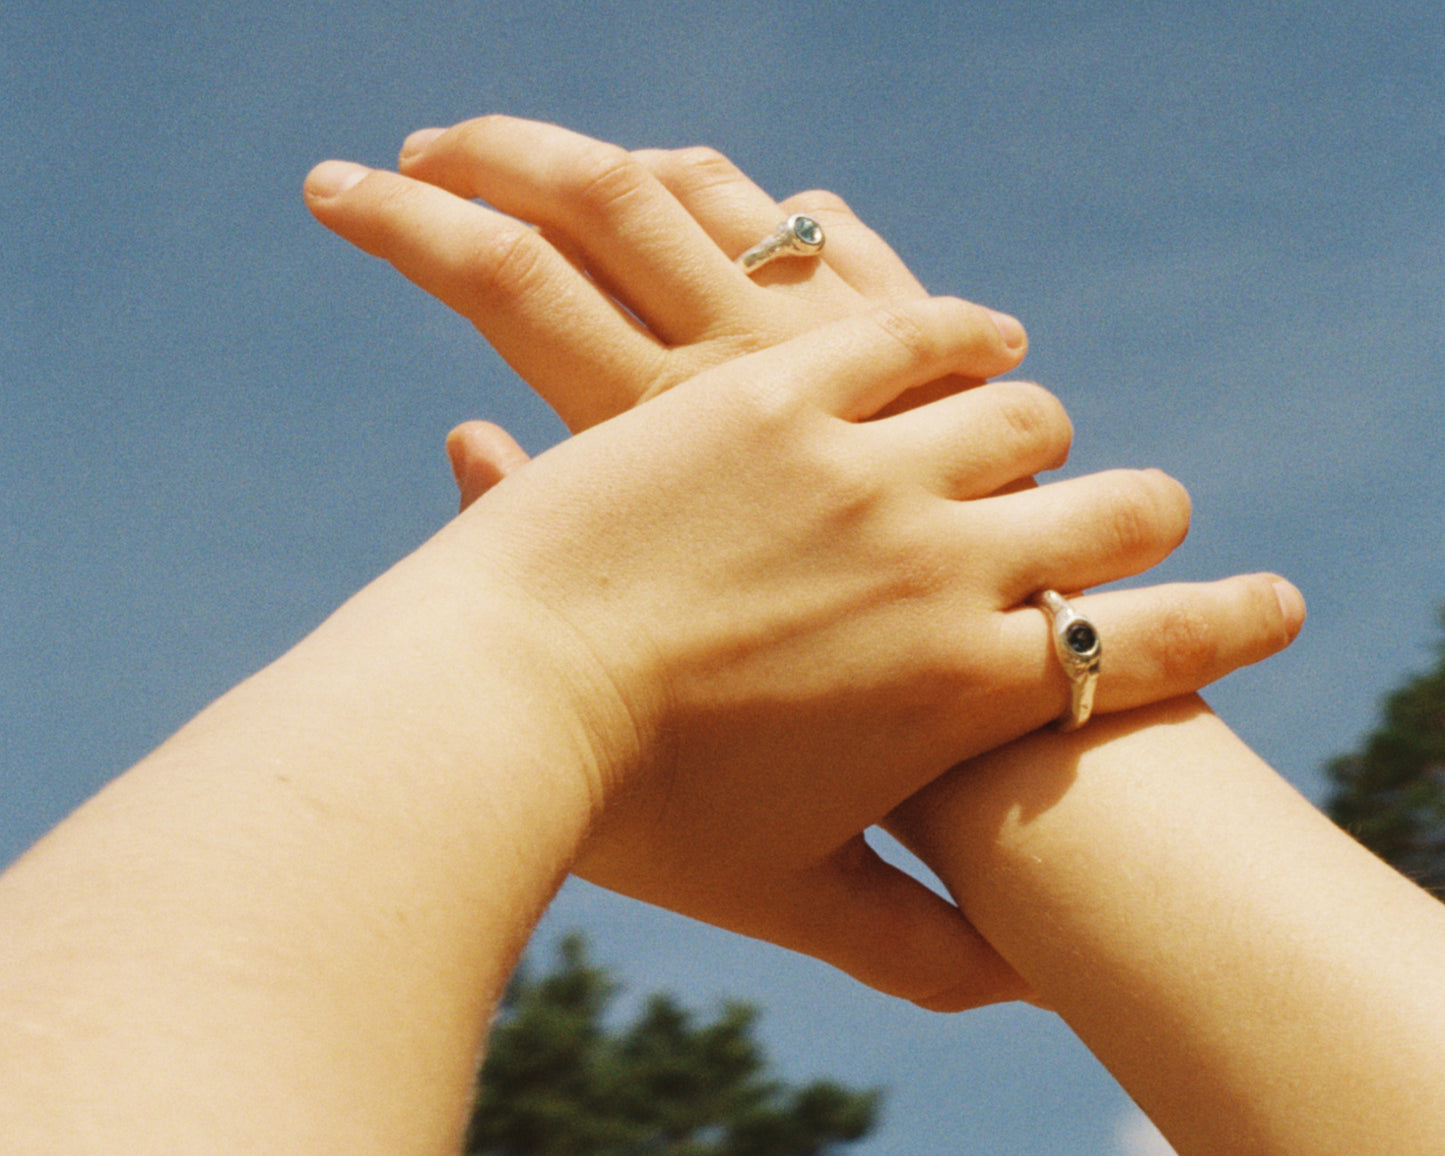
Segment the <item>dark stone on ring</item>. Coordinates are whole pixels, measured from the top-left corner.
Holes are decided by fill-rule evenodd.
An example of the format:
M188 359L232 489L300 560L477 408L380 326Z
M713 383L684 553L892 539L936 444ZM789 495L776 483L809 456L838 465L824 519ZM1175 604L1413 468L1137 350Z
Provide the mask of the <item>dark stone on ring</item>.
M1088 656L1098 645L1098 636L1091 624L1086 622L1075 622L1069 628L1066 635L1067 644L1077 655Z

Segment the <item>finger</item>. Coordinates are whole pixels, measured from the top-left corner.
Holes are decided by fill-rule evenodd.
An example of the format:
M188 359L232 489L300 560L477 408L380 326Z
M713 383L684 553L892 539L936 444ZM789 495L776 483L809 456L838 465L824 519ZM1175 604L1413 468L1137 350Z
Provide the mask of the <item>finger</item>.
M1103 659L1094 702L1099 713L1126 710L1197 691L1243 666L1259 662L1287 647L1299 633L1305 618L1305 603L1295 586L1273 574L1253 574L1207 583L1177 584L1085 595L1071 600L1073 606L1093 623L1103 641ZM1036 725L1063 716L1070 703L1070 685L1053 653L1048 619L1044 611L1026 606L1006 615L1007 643L1016 660L1012 676L1047 688L1037 707Z
M1035 473L1060 467L1067 459L1073 428L1060 401L1041 387L1026 382L1001 382L981 386L868 424L868 435L877 439L894 476L911 476L932 492L956 499L981 498L1012 486ZM934 388L930 386L905 394L905 401Z
M758 923L744 931L825 961L879 991L909 1000L932 1010L954 1012L998 1002L1031 998L1031 989L952 905L920 882L879 858L859 835L818 869L788 879L781 890L770 892Z
M504 429L490 422L472 421L455 427L447 436L446 449L460 495L460 509L464 510L509 474L528 462L529 456Z
M468 199L482 198L504 213L541 225L547 233L559 235L584 260L587 270L666 344L685 344L737 314L750 290L745 277L650 171L623 149L555 126L503 116L488 116L465 122L402 152L402 172Z
M846 202L834 192L815 190L794 195L783 202L782 211L785 215L804 212L822 223L827 240L824 255L829 267L856 292L872 300L901 300L926 296L927 291L883 238L861 221ZM975 376L987 376L1012 370L1024 359L1027 351L1027 333L1021 322L1008 313L993 310L995 322L1005 335L1006 344L1014 356L1013 364Z
M736 390L743 380L767 392L782 390L792 395L809 397L819 407L847 421L862 421L903 393L988 358L1001 356L1002 337L985 308L954 298L931 298L879 306L699 375L689 383L692 388Z
M1121 657L1106 661L1110 675L1099 682L1098 703L1101 710L1116 711L1153 703L1201 689L1240 667L1258 662L1286 648L1301 631L1306 615L1304 599L1293 585L1274 574L1256 574L1199 584L1174 584L1129 591L1099 592L1076 600L1082 613L1105 622L1110 633L1109 651Z
M782 203L783 214L802 213L815 217L823 226L826 238L825 256L831 268L856 291L866 297L877 300L890 300L926 296L927 292L891 247L877 233L862 222L842 197L820 189L794 194Z
M637 150L631 155L651 172L661 185L688 211L723 253L734 260L770 233L790 215L721 153L704 146L674 150ZM803 260L776 260L748 275L749 284L759 288L794 287L811 305L808 323L815 324L856 311L860 304L855 294L831 269L827 260L834 241L829 238L820 257Z
M868 299L882 301L915 299L927 296L927 292L884 240L860 221L842 198L831 192L815 190L790 197L782 206L783 214L802 213L811 215L823 225L826 239L823 255L830 268L856 292ZM1011 355L1009 363L996 368L976 371L973 376L982 378L1010 371L1023 361L1027 351L1027 333L1021 322L1011 315L997 310L990 311Z
M387 260L407 278L471 320L519 374L549 402L574 431L628 409L660 371L665 351L566 259L526 225L426 183L341 162L324 162L309 174L304 188L309 208L322 223L367 252Z
M673 150L636 150L633 154L693 216L723 252L736 257L789 215L804 212L823 223L827 240L821 261L863 295L879 300L927 296L924 290L882 238L862 224L839 196L819 190L793 196L780 205L723 154L706 146Z
M821 259L823 267L843 274L842 279L808 274L818 262L777 262L760 271L753 280L761 286L790 285L806 292L806 314L783 314L794 319L794 332L861 310L868 299L882 301L920 298L928 295L889 246L879 236L860 222L840 196L816 190L789 198L780 206L722 153L705 146L672 150L634 150L633 157L650 170L726 254L738 255L792 213L808 213L824 224L827 241ZM966 376L950 376L910 392L882 412L912 408L977 385L985 378L1015 369L1028 349L1024 328L1008 315L995 314L995 323L1006 333L1007 356L971 367Z
M807 324L818 324L819 319L850 314L864 307L858 296L875 301L903 301L929 296L885 240L859 220L841 196L817 190L796 195L779 205L721 153L706 147L687 149L643 149L632 152L695 219L726 254L740 254L793 212L805 212L823 224L827 243L822 252L822 264L840 276L844 286L807 272L816 265L803 262L776 262L753 276L756 285L805 285L812 313ZM900 410L953 394L1020 365L1029 347L1026 330L1014 316L991 310L1007 351L1006 357L970 368L967 375L935 382L895 403Z
M776 202L723 154L706 146L671 150L655 149L635 150L632 154L697 222L721 251L734 259L787 216Z
M976 548L999 568L999 590L1006 608L1020 604L1044 589L1079 590L1131 577L1158 563L1182 542L1188 530L1190 511L1189 495L1179 483L1159 470L1114 470L1058 482L957 507L959 517L969 518ZM982 525L972 519L981 512L987 519Z

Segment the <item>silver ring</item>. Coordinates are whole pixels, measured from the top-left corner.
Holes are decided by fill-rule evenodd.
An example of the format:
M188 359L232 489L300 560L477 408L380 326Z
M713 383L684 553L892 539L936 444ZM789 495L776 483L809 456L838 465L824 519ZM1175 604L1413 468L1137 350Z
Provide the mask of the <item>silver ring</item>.
M1098 631L1091 621L1076 611L1069 602L1054 590L1044 590L1037 595L1036 601L1050 617L1054 651L1071 683L1071 699L1068 713L1059 720L1058 729L1062 731L1076 730L1086 724L1092 712L1094 695L1102 660L1102 642Z
M825 240L823 228L813 217L795 213L777 227L773 232L743 253L737 260L738 265L746 274L751 274L779 257L814 256L822 250Z

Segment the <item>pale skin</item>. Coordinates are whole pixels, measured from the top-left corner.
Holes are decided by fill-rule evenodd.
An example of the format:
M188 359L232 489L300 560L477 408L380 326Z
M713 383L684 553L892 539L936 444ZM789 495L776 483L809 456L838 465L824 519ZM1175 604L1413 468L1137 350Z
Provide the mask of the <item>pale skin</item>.
M683 899L741 921L762 901L777 903L767 930L921 1001L959 1006L1022 991L1018 975L943 904L880 931L924 959L921 971L894 972L807 921L805 897L905 887L858 858L858 834L963 756L1032 730L1057 713L1068 694L1025 593L1044 585L1106 581L1149 565L1182 535L1188 507L1176 485L1156 474L1124 472L1016 493L1029 474L1059 460L1069 431L1056 402L1031 387L981 387L881 421L858 422L937 380L983 377L1009 326L962 302L920 300L880 311L841 310L832 327L649 391L663 395L517 470L429 543L359 594L292 652L222 699L47 837L0 880L0 1144L12 1151L454 1151L488 1015L534 921L569 868L597 869L626 891L669 890L656 861L698 870ZM1173 694L1282 644L1292 630L1289 589L1261 578L1087 599L1117 656L1119 678L1100 704L1113 711L1147 702L1154 670ZM1165 650L1160 630L1179 620L1208 625L1219 645ZM698 853L720 828L742 835L740 863Z
M808 210L828 226L827 261L777 262L749 279L731 259L776 223L781 208L721 157L706 150L630 153L550 126L495 116L412 136L402 153L403 176L330 161L307 179L308 203L319 219L467 315L575 430L663 393L698 370L887 301L920 300L926 294L884 242L826 193L792 199L781 210ZM943 976L958 974L960 923L921 886L901 879L857 841L836 886L767 897L741 891L726 911L677 892L687 879L671 873L640 887L611 877L600 862L579 864L579 874L620 891L824 958L875 986L941 1008L964 1006L958 993L941 998ZM1111 639L1111 676L1098 695L1099 710L1119 710L1196 688L1285 646L1304 618L1299 592L1270 574L1088 597L1080 603ZM968 366L905 392L885 413L957 393L1018 365L1027 345L1022 327L1011 317L979 309ZM1021 430L1060 418L1050 398L1036 387L1015 383L1004 422ZM1023 616L1039 645L1027 661L1057 688L1039 721L1065 709L1068 687L1049 654L1044 618L1032 611ZM896 951L896 940L867 932L884 912L910 926L914 952ZM914 428L929 444L954 434L925 415ZM1004 490L1032 484L1023 477L980 482ZM1051 458L1038 460L1038 470L1062 463L1067 433ZM1020 992L1016 978L997 993L1010 999ZM1071 574L1065 588L1090 584L1086 575ZM987 442L995 432L981 425L969 432ZM473 203L479 195L513 216ZM1107 534L1132 532L1122 523Z
M700 374L521 467L279 660L226 695L45 837L0 879L0 1148L16 1152L448 1152L456 1149L489 1016L532 926L569 869L807 950L921 1002L958 1008L1027 991L1017 975L950 906L865 855L860 833L955 763L1043 725L1068 694L1027 593L1075 579L1102 582L1147 568L1182 537L1189 509L1179 485L1155 472L1122 471L1019 491L1012 483L1061 458L1070 431L1058 403L1033 387L983 386L878 420L860 421L940 376L972 374L1000 332L986 312L958 300L925 298L864 311ZM1121 668L1148 663L1155 633L1121 629L1130 616L1159 617L1162 594L1140 592L1097 605L1120 624ZM879 936L914 963L890 969L858 944ZM860 921L851 939L813 919L828 910Z
M1445 907L1344 835L1267 766L1197 699L1185 699L1098 720L1075 736L1038 735L982 757L905 804L886 825L932 864L976 925L1104 1062L1183 1156L1392 1153L1420 1156L1438 1152L1445 1132Z
M1182 699L1098 721L1076 736L1041 733L973 760L897 808L887 824L939 872L968 916L1024 979L1067 1019L1160 1125L1181 1153L1435 1153L1445 1125L1440 1088L1445 1066L1445 909L1338 832L1195 700ZM467 268L426 253L446 237L414 223L426 216L466 235L496 231L499 219L451 206L444 193L510 188L515 166L505 143L538 131L554 147L545 220L555 237L569 216L556 207L575 186L556 157L570 142L554 130L491 118L446 133L418 134L402 168L444 189L391 184L380 212L361 186L352 202L312 200L319 217L466 311L490 336L497 299L466 301L450 282L467 282ZM776 206L714 153L634 153L633 186L647 186L634 168L648 169L726 253L736 253L784 211L810 210L830 224L828 259L787 270L768 290L787 302L765 312L781 327L810 323L798 300L821 321L850 306L838 282L868 298L908 297L920 292L898 262L833 199L816 193ZM466 504L526 459L500 430L478 423L460 428L448 443ZM1239 618L1192 611L1174 639L1192 656L1199 641L1224 646ZM564 414L584 414L597 398L568 400L564 352L540 386ZM548 291L522 277L503 292L513 322ZM667 221L671 208L638 211L637 202L666 199L632 192L622 244L649 214ZM522 180L508 209L534 219L523 202L534 185ZM621 162L573 141L591 166ZM626 344L619 359L600 379L626 378ZM669 315L664 326L686 336L686 323ZM699 332L731 331L713 316Z

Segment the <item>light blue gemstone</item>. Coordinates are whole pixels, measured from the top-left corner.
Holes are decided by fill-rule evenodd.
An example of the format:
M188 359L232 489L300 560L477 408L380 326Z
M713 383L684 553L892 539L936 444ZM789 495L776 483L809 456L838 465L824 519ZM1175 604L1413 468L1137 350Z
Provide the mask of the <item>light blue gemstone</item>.
M821 244L823 240L823 230L819 223L809 217L799 216L794 223L794 235L803 243L810 246Z

